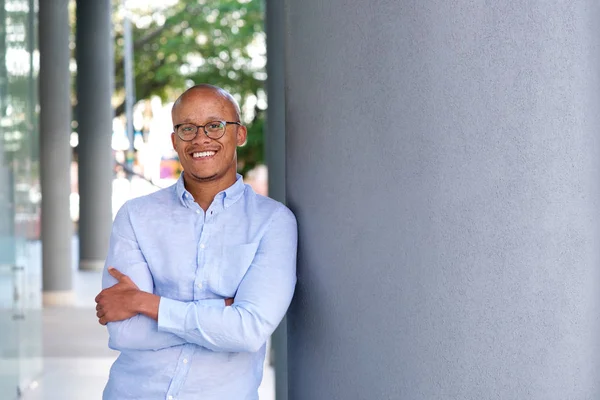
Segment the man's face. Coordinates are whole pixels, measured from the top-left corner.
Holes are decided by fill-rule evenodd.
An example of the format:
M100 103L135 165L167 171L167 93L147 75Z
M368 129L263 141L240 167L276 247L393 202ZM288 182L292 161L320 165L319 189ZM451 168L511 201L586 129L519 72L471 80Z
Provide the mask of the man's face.
M229 175L234 177L237 169L237 161L236 148L245 142L247 133L245 127L232 124L226 124L225 133L220 139L211 139L204 132L203 128L198 128L198 133L192 141L184 141L179 138L176 133L172 133L172 142L185 173L186 178L201 182L218 180ZM204 125L208 122L215 121L239 121L234 106L226 97L210 89L199 89L188 93L172 112L173 125L185 124Z

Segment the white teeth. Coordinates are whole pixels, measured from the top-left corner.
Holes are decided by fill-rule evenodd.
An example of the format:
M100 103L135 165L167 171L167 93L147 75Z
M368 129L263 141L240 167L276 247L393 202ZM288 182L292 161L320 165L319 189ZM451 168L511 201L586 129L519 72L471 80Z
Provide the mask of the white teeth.
M204 152L199 152L193 153L193 157L195 158L199 158L212 156L216 153L213 151L206 151Z

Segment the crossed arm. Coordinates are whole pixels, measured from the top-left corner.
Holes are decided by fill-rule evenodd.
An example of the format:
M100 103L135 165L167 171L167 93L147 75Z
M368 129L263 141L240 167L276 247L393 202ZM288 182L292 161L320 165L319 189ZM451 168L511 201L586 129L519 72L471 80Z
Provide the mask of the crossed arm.
M96 304L97 316L101 325L107 325L108 322L114 322L129 319L139 314L144 315L158 322L158 313L160 302L160 296L140 290L130 277L117 270L117 269L109 265L108 273L118 281L115 285L101 291L99 295L95 298ZM224 306L229 306L233 304L234 298L226 298L223 302Z
M261 240L255 257L240 284L235 299L203 300L184 302L153 295L154 281L133 234L126 210L115 220L107 264L117 268L106 268L103 280L104 289L96 298L99 323L108 326L110 339L109 347L119 350L155 350L191 342L214 351L237 352L258 351L282 319L290 303L296 281L295 268L297 235L295 217L283 206L272 217L269 228Z

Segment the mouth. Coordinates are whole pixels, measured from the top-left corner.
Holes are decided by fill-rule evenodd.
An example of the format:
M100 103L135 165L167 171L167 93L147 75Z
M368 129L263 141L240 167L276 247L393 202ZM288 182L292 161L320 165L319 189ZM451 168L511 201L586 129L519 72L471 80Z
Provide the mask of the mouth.
M202 160L209 159L213 157L214 157L217 152L213 150L208 151L196 152L191 153L193 159Z

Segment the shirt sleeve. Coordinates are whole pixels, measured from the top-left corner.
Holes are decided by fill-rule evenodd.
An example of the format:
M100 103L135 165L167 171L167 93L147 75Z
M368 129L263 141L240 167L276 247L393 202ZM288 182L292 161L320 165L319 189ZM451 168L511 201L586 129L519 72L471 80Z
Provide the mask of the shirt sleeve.
M240 284L232 306L219 308L211 306L202 301L184 302L161 297L158 316L158 328L160 332L174 334L186 340L214 351L233 352L256 352L262 347L283 318L291 302L296 282L297 225L295 217L289 209L282 206L272 216L269 227L260 242L255 257Z
M107 258L102 277L102 289L112 287L118 281L107 272L110 265L130 277L140 290L153 294L154 286L153 278L143 255L140 249L130 222L127 202L118 212L113 225ZM185 344L185 340L171 333L159 331L155 320L140 314L124 321L110 322L107 325L109 336L109 348L116 350L157 350L178 345Z

